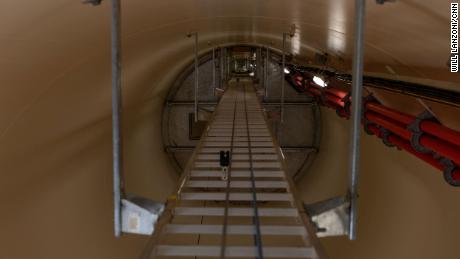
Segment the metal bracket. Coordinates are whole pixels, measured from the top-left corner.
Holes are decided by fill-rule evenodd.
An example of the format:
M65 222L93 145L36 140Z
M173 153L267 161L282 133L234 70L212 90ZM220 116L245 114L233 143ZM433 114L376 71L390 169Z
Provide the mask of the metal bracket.
M338 116L342 118L349 119L346 115L345 111L341 110L343 109L338 108L335 110L337 115Z
M436 121L435 117L432 114L432 113L427 110L426 110L419 114L413 122L407 126L407 128L412 134L411 141L410 139L411 145L417 152L419 152L425 154L431 154L432 152L431 150L424 147L420 144L420 138L423 136L424 132L422 131L420 126L423 121L427 120L431 120Z
M446 158L442 158L439 160L442 165L444 165L443 175L446 182L453 186L458 187L460 187L460 181L454 179L453 175L454 171L457 167L453 161Z
M372 122L371 122L364 117L363 118L363 128L365 132L369 135L374 135L374 134L370 129L369 131L369 127L370 125L374 125L378 127L378 125Z
M351 92L350 92L340 100L344 102L344 107L342 108L336 108L336 114L340 117L342 117L348 119L350 118L350 114L351 100L350 101L351 96Z
M346 114L350 114L351 100L351 92L349 92L348 94L341 99L344 103L344 107L343 110L345 110Z
M131 195L128 199L122 199L122 232L127 233L137 234L144 235L150 235L153 233L155 224L162 213L164 209L164 204L152 201L146 198Z
M380 103L372 94L370 94L363 98L363 106L362 113L363 127L365 132L369 135L373 135L375 134L371 131L370 131L368 127L371 125L381 128L380 126L375 123L371 122L367 119L365 115L367 111L366 104L371 101L375 102ZM351 97L351 94L350 95Z
M382 141L386 146L390 147L394 147L395 145L389 140L389 136L393 134L392 132L385 128L381 127L380 129L382 133Z
M318 202L311 204L304 204L305 209L311 220L316 227L318 237L337 236L347 235L348 233L349 209L350 205L344 196L334 198Z

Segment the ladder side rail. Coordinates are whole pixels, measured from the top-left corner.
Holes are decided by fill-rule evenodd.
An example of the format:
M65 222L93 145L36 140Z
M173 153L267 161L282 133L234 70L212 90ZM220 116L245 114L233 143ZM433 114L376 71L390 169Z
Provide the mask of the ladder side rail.
M244 99L244 105L246 125L246 129L247 135L246 133L248 144L249 164L249 168L251 180L252 202L254 213L253 219L253 223L255 226L256 233L255 238L255 244L257 248L257 254L256 259L263 259L263 251L261 233L260 226L258 209L257 204L257 198L254 173L252 157L252 149L250 133L249 128L247 105L246 92L247 90L246 85L243 85L244 89L243 93Z
M315 248L317 257L319 259L327 259L328 257L325 251L316 234L316 230L312 223L311 224L310 218L305 210L299 194L291 177L286 174L287 170L287 166L286 161L282 152L281 147L277 139L273 138L274 134L270 128L269 131L272 138L275 148L277 154L278 154L281 165L281 170L283 173L285 179L288 183L289 188L288 189L292 195L294 203L293 205L298 211L299 216L308 233L309 240L304 239L306 246L312 246ZM264 111L263 116L266 125L268 125L267 117ZM260 109L261 107L260 102L257 102Z
M156 247L160 240L160 237L164 230L164 227L170 222L171 222L174 216L174 209L176 201L180 196L182 190L186 182L190 177L194 167L194 163L197 157L204 145L205 139L210 129L209 125L214 121L218 110L220 106L221 102L219 102L209 121L208 126L202 134L201 139L188 161L180 178L178 188L176 194L169 197L166 203L164 211L159 218L154 231L150 237L146 245L139 258L142 259L153 259L157 257L156 252Z
M232 175L231 176L232 168L232 163L233 149L234 139L235 127L236 113L238 101L238 95L235 95L233 115L233 120L232 133L230 151L230 162L227 174L226 189L225 205L224 212L224 218L222 234L221 249L220 254L220 258L223 259L225 258L226 248L226 241L228 225L228 215L230 199L229 200L230 195L231 183L230 183Z

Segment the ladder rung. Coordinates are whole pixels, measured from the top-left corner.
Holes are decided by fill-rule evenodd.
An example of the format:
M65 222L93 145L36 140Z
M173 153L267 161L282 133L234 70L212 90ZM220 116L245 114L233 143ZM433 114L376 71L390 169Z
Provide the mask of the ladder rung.
M271 142L251 142L251 147L274 147L273 142L269 141ZM248 146L248 142L234 142L234 146L237 147L246 147Z
M199 181L189 180L186 185L187 187L198 188L224 188L228 185L226 181ZM284 181L256 181L255 183L255 187L258 188L288 188L288 184ZM252 188L252 182L250 181L230 181L230 187L233 188Z
M166 233L173 234L211 234L218 235L222 234L223 230L223 225L216 225L194 224L167 224L164 230ZM284 225L280 226L270 225L261 225L260 230L262 235L292 236L306 236L307 234L304 226L290 226ZM227 234L232 235L256 235L256 230L255 225L227 225Z
M158 256L183 256L216 257L220 256L221 250L221 246L182 246L160 245L155 248ZM316 258L316 253L314 249L309 247L263 247L263 254L264 258ZM257 247L239 246L228 246L225 250L225 257L243 257L245 258L257 256Z
M269 177L283 178L285 177L284 172L279 170L273 170L275 171L267 170L254 170L254 177L258 178L260 177L264 177L271 178ZM191 177L221 177L222 175L222 171L220 170L192 170L191 173ZM246 170L239 171L235 170L234 172L232 169L231 176L234 177L249 177L251 176L251 172Z
M274 160L278 160L278 155L274 154L253 154L252 157L253 161L260 160L268 160L272 161ZM214 154L199 154L197 157L198 160L214 160L218 161L220 157L218 153ZM245 161L249 160L249 154L235 154L231 156L232 161L236 161L241 160Z
M263 168L274 168L279 169L282 165L278 162L263 162L265 161L259 162L255 162L255 160L252 164L252 168L256 169ZM220 164L218 160L214 162L195 162L195 165L194 163L195 168L220 168ZM232 169L246 169L250 168L251 164L250 162L233 162L231 163Z
M228 148L231 147L231 142L229 141L223 141L217 142L209 141L205 141L203 145L205 147L224 147ZM273 142L269 141L271 142L251 142L251 147L274 147ZM235 147L248 147L248 142L234 142L233 145Z
M209 132L207 136L214 137L230 137L232 136L232 132ZM252 137L270 137L270 133L268 132L257 132L255 133L250 133L249 135ZM247 133L245 132L237 132L233 135L236 137L247 137Z
M212 129L208 131L208 135L217 134L232 134L232 132L234 136L241 135L246 135L248 131L245 129L238 129L234 131L232 131L232 129L223 129L215 130L217 129ZM268 129L250 129L249 132L251 136L255 136L258 134L269 134L269 133Z
M197 207L178 207L174 209L174 214L178 216L224 216L224 208ZM259 216L264 217L297 217L299 212L294 208L258 208L258 212ZM228 216L243 216L250 217L254 215L254 208L228 208Z
M205 141L203 144L204 147L227 147L227 148L231 146L231 142L230 141L228 142L213 142Z
M246 127L247 125L251 126L262 125L266 126L266 124L264 120L250 121L246 124L246 121L244 120L236 120L235 123L235 125L242 126ZM218 118L220 119L215 119L212 123L213 126L232 126L233 124L233 120L231 119L224 119Z
M216 126L212 124L210 127L211 130L231 130L235 129L236 130L240 130L244 129L245 131L248 127L250 130L257 129L268 129L266 125L261 124L253 125L249 125L249 128L248 125L236 125L236 123L234 128L233 125L234 124L224 125L218 125Z
M252 162L252 168L256 169L259 168L280 168L281 166L280 162ZM245 168L249 168L251 164L250 162L232 162L232 168L234 169Z
M261 141L267 141L271 142L273 141L271 137L256 137L252 136L251 135L250 140L254 142ZM235 137L234 141L247 141L247 137Z
M276 153L276 152L275 148L271 147L266 147L264 148L251 148L252 152L252 154L270 154ZM214 154L218 154L222 149L221 148L217 148L205 147L198 151L201 153L205 153L210 154L210 153ZM240 147L237 147L233 148L233 154L245 153L249 153L249 149L248 148Z
M193 192L191 193L183 193L180 195L180 199L185 200L217 200L221 201L226 200L226 193L222 192L213 193L209 192L203 193ZM256 193L257 201L292 201L293 197L290 193ZM250 201L254 199L252 193L229 193L229 200L234 201Z

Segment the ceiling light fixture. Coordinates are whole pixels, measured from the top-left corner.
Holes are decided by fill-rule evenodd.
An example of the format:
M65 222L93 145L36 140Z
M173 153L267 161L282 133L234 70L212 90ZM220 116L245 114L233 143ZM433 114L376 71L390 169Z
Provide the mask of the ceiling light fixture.
M325 87L327 86L326 82L321 78L317 76L314 76L313 78L313 82L319 86L324 88Z

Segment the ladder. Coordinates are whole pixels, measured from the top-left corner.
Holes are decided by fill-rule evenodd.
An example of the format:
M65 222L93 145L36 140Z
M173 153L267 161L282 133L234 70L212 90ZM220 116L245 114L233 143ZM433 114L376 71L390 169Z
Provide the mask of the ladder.
M267 126L264 114L251 81L236 81L232 80L217 107L208 127L190 160L181 180L177 195L170 198L142 257L143 259L166 258L325 258L324 254L300 200L296 198L293 182L286 174L283 154L273 138ZM230 152L230 163L228 168L222 169L220 151Z

